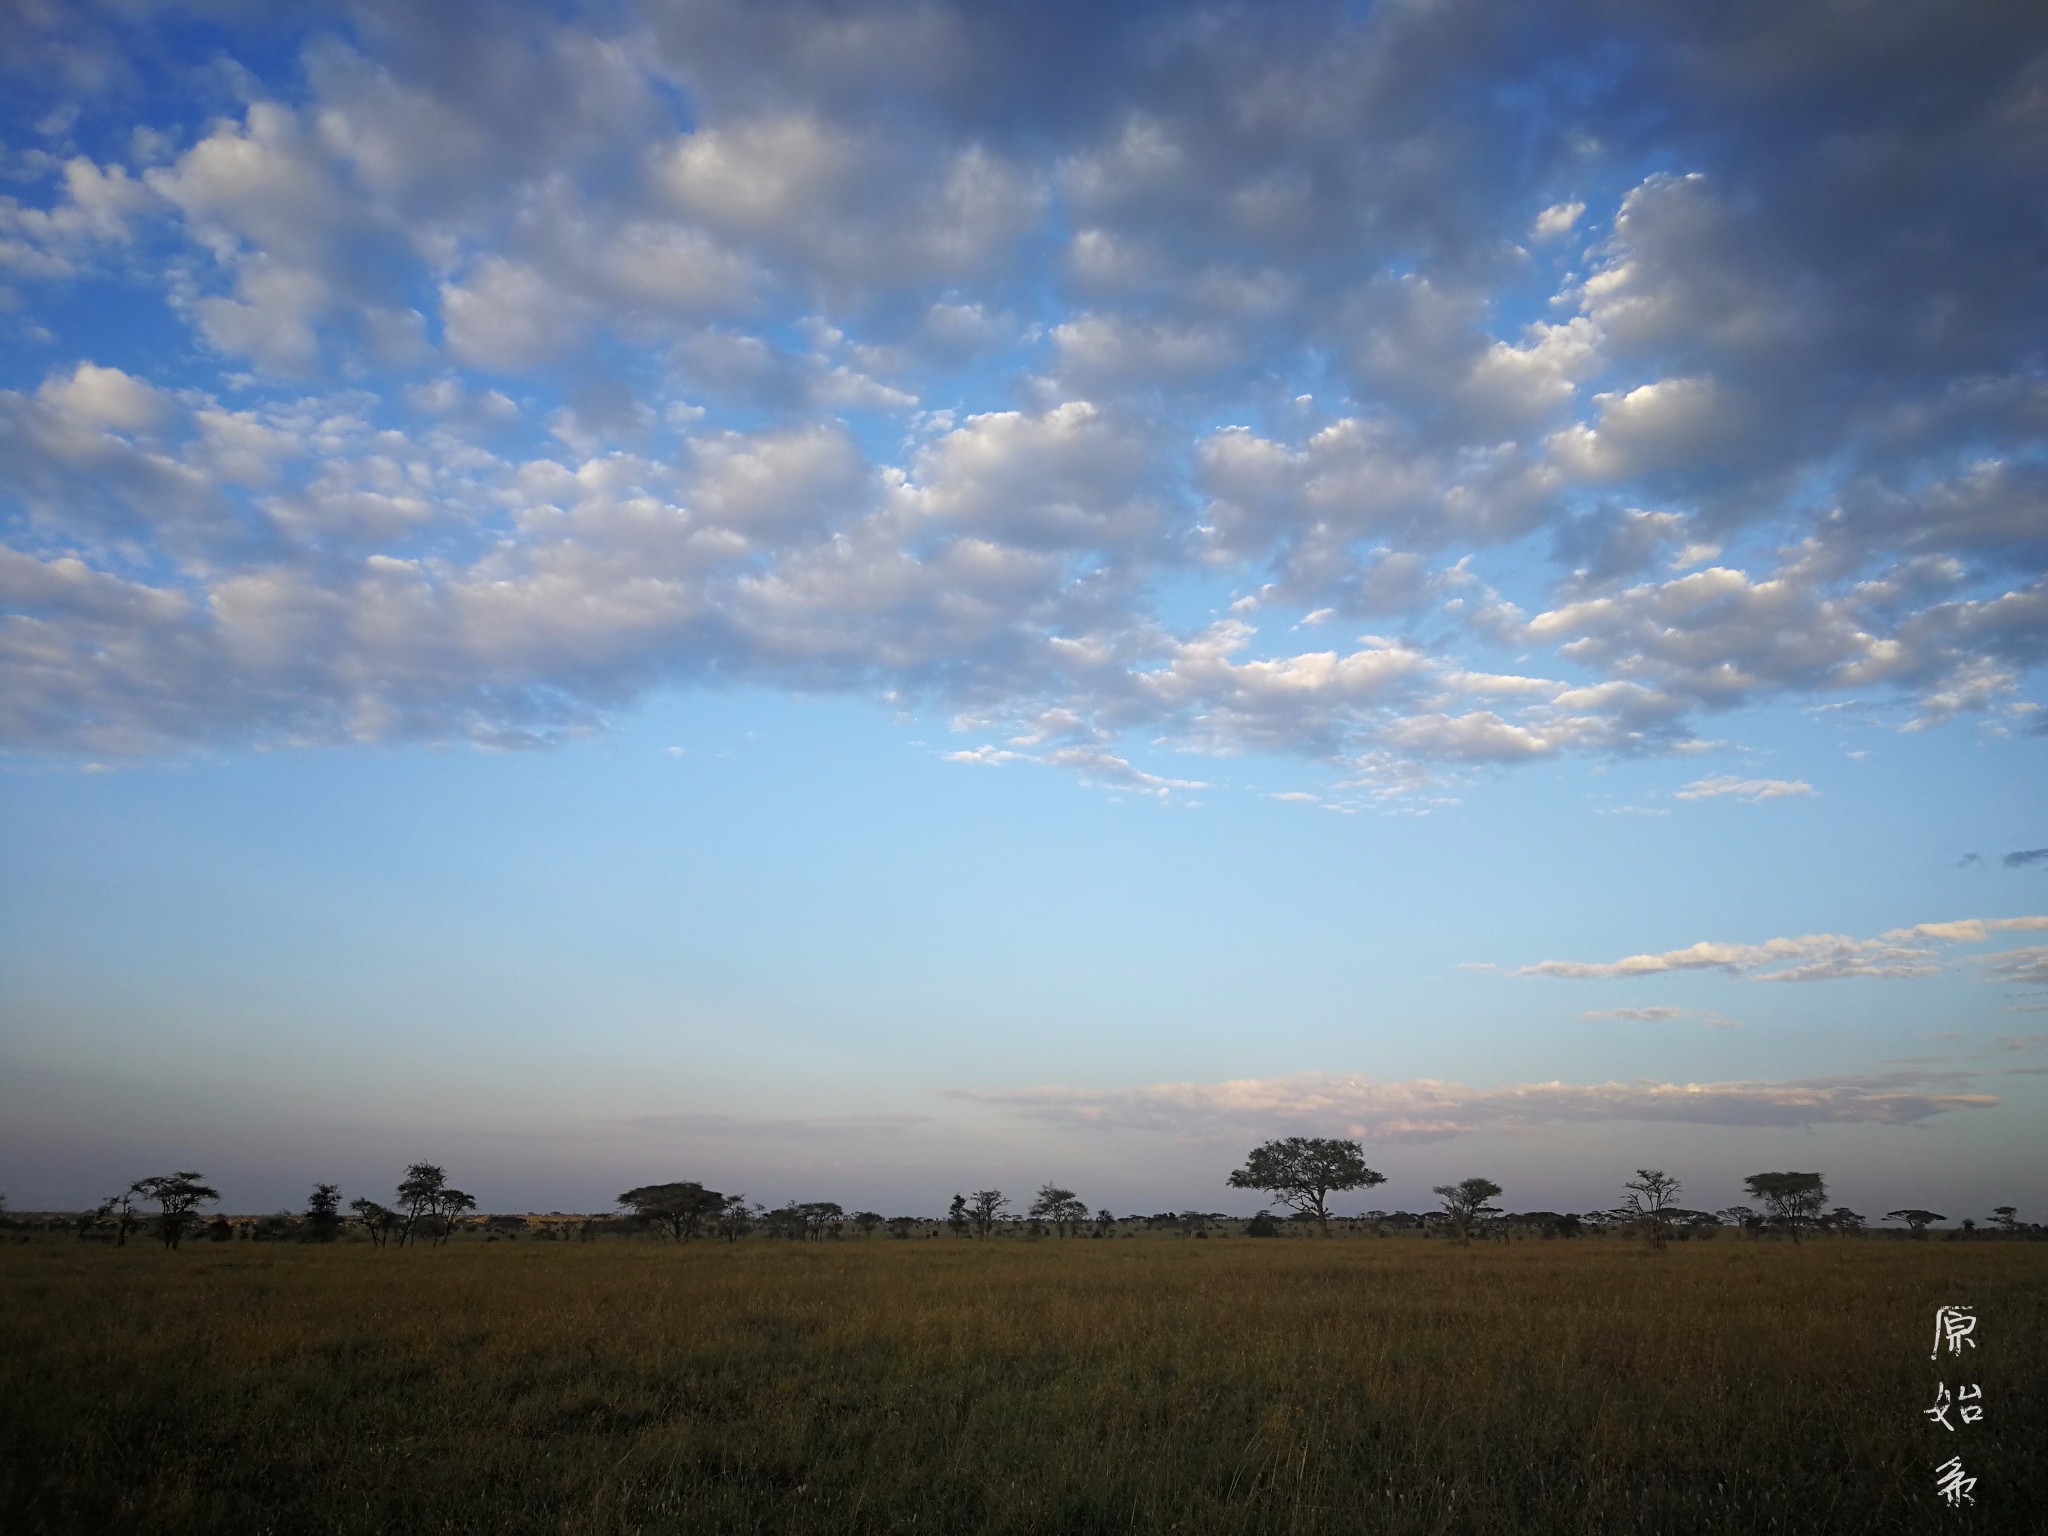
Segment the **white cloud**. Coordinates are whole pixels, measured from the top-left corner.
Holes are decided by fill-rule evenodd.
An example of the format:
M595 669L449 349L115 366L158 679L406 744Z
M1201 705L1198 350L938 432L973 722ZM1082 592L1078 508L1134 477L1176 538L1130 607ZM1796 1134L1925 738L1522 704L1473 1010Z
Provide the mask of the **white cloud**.
M1574 228L1585 211L1585 204L1580 200L1550 205L1541 211L1531 227L1531 238L1539 241L1553 239L1570 232Z
M1673 798L1691 800L1731 797L1752 803L1789 798L1813 796L1815 792L1811 784L1801 780L1761 779L1743 779L1732 776L1716 776L1693 781L1673 793Z
M1831 691L1912 700L1919 728L1973 716L1991 730L2032 731L2048 634L2037 358L2044 342L2031 232L1998 211L2037 202L2039 169L2008 149L2034 89L2010 21L1991 19L1940 102L1906 108L1850 24L1767 19L1739 36L1659 20L1614 68L1617 90L1532 111L1528 83L1576 60L1506 53L1427 6L1261 27L964 6L747 9L707 0L685 8L510 10L451 51L434 8L386 8L362 28L311 23L303 49L219 66L246 105L194 132L126 121L132 91L72 88L89 59L103 84L166 42L156 10L94 11L63 43L36 21L14 43L74 102L81 142L133 147L129 165L32 147L7 156L0 259L26 331L69 345L56 291L124 313L130 279L154 282L198 348L120 371L62 349L42 388L1 397L8 549L49 572L73 560L134 600L42 615L16 636L17 744L30 749L439 735L509 741L589 728L651 687L714 676L895 695L1011 731L1063 711L1066 742L1121 758L1126 737L1206 751L1303 753L1418 797L1477 767L1683 748L1706 714ZM1526 188L1602 185L1635 179L1610 219L1571 197L1530 216ZM1697 779L1680 797L1784 798L1807 780ZM1390 633L1294 651L1281 613ZM1547 320L1509 326L1531 272L1560 269ZM1255 598L1214 627L1183 596L1208 581ZM1884 35L1909 52L1949 43L1932 12ZM1650 96L1669 105L1647 138L1611 104ZM1854 176L1822 100L1862 122ZM263 372L307 374L300 399L272 398ZM138 585L187 605L168 631Z
M1763 981L1808 981L1858 976L1904 978L1934 975L1940 968L1929 942L1982 942L1993 932L2048 929L2048 917L2021 917L2005 919L1972 919L1895 929L1874 940L1827 934L1771 939L1758 944L1703 943L1655 954L1640 954L1612 962L1542 961L1511 973L1577 979L1634 977L1694 970L1715 970ZM1984 963L1997 965L1998 956Z

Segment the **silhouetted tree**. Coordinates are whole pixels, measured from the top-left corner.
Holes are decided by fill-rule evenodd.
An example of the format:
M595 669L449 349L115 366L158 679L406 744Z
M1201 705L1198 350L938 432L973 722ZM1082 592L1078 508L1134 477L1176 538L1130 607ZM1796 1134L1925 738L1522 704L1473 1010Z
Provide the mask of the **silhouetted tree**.
M1715 1213L1724 1223L1754 1237L1762 1229L1763 1219L1753 1210L1744 1206L1732 1206Z
M915 1226L915 1219L905 1216L900 1216L888 1219L887 1226L893 1239L908 1240Z
M1070 1227L1077 1228L1088 1219L1088 1208L1083 1200L1078 1199L1073 1192L1049 1183L1041 1187L1029 1210L1031 1218L1050 1222L1062 1239L1068 1236Z
M398 1213L366 1197L358 1197L350 1202L349 1208L363 1229L370 1237L374 1246L383 1246L402 1225L403 1219Z
M1248 1221L1244 1234L1251 1237L1278 1238L1282 1231L1280 1224L1268 1210L1261 1209Z
M136 1198L157 1203L159 1207L158 1235L167 1248L177 1250L199 1206L219 1201L219 1192L200 1182L203 1177L198 1171L185 1170L166 1175L153 1176L136 1181L129 1190Z
M1839 1206L1820 1219L1820 1225L1828 1230L1844 1235L1852 1235L1862 1232L1866 1219L1860 1214L1845 1206Z
M1432 1191L1441 1198L1445 1215L1450 1224L1456 1241L1468 1242L1475 1226L1486 1216L1499 1214L1499 1208L1487 1203L1502 1192L1502 1187L1488 1179L1475 1177L1465 1179L1454 1185L1435 1186Z
M950 1204L946 1218L946 1224L958 1235L966 1235L970 1229L970 1219L968 1215L966 1196L957 1191Z
M999 1190L985 1189L974 1192L968 1204L968 1215L976 1235L984 1239L991 1236L996 1223L1009 1204L1007 1197Z
M420 1223L432 1217L447 1186L445 1170L437 1165L418 1163L408 1166L396 1192L398 1207L404 1214L403 1224L398 1236L399 1246L403 1247L411 1242Z
M882 1225L884 1219L878 1212L863 1210L854 1213L850 1219L865 1239L871 1237L874 1230Z
M2018 1229L2017 1212L2016 1207L2009 1205L1994 1208L1990 1221L1992 1226L2002 1232L2009 1234L2016 1233Z
M121 1203L120 1197L108 1197L92 1210L80 1213L72 1222L76 1240L85 1241L100 1224L110 1219Z
M310 1197L304 1218L308 1240L316 1242L333 1242L338 1236L345 1221L341 1212L340 1189L336 1184L318 1183Z
M1299 1213L1316 1220L1324 1236L1329 1236L1328 1198L1332 1193L1384 1183L1385 1176L1367 1167L1358 1143L1337 1139L1293 1137L1265 1142L1252 1150L1244 1167L1231 1173L1227 1181L1230 1187L1262 1191Z
M1680 1180L1656 1169L1639 1169L1635 1180L1626 1182L1624 1187L1628 1192L1622 1209L1646 1234L1654 1251L1661 1251L1669 1237L1670 1210L1681 1188Z
M1106 1207L1098 1210L1095 1217L1093 1236L1098 1239L1105 1238L1114 1228L1116 1219L1111 1211Z
M1927 1226L1947 1219L1944 1215L1919 1208L1909 1208L1888 1212L1882 1220L1903 1222L1908 1228L1910 1237L1916 1240L1924 1240Z
M1745 1187L1751 1199L1765 1204L1770 1221L1784 1229L1797 1241L1801 1227L1814 1221L1825 1204L1826 1192L1822 1175L1818 1173L1772 1172L1749 1176L1745 1180Z
M731 1244L751 1231L756 1212L746 1201L744 1196L736 1194L727 1197L713 1219L716 1232Z
M618 1205L629 1210L633 1220L665 1232L679 1244L696 1236L723 1210L726 1198L721 1192L708 1189L695 1180L637 1187L618 1196Z

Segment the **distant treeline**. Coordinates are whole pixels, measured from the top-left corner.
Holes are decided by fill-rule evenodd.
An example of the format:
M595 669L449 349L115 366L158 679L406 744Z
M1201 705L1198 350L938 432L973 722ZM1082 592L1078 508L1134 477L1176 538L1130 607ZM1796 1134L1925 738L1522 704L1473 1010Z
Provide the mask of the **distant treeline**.
M474 1197L450 1184L441 1165L408 1164L389 1205L362 1195L346 1202L336 1184L317 1183L303 1210L249 1217L207 1213L222 1197L194 1169L145 1177L86 1211L9 1215L0 1195L0 1228L24 1240L36 1231L119 1245L141 1235L177 1250L186 1240L332 1242L352 1237L379 1246L441 1245L458 1236L487 1240L593 1241L601 1237L650 1237L666 1241L766 1239L809 1241L866 1238L1105 1238L1162 1232L1188 1238L1355 1234L1472 1240L1559 1239L1628 1235L1661 1249L1667 1242L1707 1240L1725 1229L1751 1238L1856 1237L1871 1232L1865 1215L1828 1201L1824 1177L1812 1172L1766 1172L1744 1179L1748 1203L1709 1211L1678 1205L1682 1182L1658 1169L1637 1169L1616 1206L1581 1212L1509 1211L1492 1202L1505 1191L1490 1178L1472 1177L1433 1188L1441 1208L1423 1212L1368 1210L1347 1217L1329 1209L1332 1195L1385 1183L1351 1140L1294 1137L1262 1143L1227 1180L1232 1187L1266 1192L1286 1214L1263 1209L1249 1218L1192 1210L1118 1216L1050 1183L1021 1209L997 1188L955 1194L944 1217L888 1216L827 1201L793 1201L771 1208L687 1180L639 1186L622 1193L610 1214L483 1214ZM2015 1206L1998 1206L1982 1222L1970 1217L1947 1229L1948 1216L1918 1207L1887 1211L1876 1235L1922 1240L1939 1228L1946 1240L2048 1238L2048 1226L2020 1222Z

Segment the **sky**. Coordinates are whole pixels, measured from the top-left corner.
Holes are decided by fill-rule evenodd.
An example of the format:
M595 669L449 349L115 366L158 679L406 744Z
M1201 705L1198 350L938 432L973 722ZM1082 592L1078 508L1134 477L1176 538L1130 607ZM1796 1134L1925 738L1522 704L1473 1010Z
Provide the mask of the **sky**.
M1754 1171L1817 1169L1855 1210L2048 1217L2048 17L2031 4L1088 4L850 0L265 5L257 0L0 0L0 1188L15 1208L72 1208L172 1167L204 1171L238 1212L297 1206L317 1179L378 1197L423 1158L494 1210L601 1210L626 1186L686 1177L751 1197L936 1214L956 1189L1065 1186L1114 1211L1254 1209L1224 1178L1261 1139L1355 1137L1388 1183L1338 1208L1426 1209L1435 1183L1490 1175L1512 1210L1605 1208L1640 1166L1676 1173L1690 1207L1729 1206Z

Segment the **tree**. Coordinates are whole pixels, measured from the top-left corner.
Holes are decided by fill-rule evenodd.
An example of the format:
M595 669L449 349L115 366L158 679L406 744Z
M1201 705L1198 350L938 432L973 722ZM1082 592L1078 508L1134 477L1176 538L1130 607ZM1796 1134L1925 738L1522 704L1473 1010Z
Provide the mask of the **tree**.
M967 1201L964 1194L956 1192L949 1206L946 1223L957 1235L966 1235L970 1228L970 1219L967 1212Z
M743 1195L736 1194L727 1197L713 1219L714 1228L718 1234L731 1244L751 1231L756 1212L746 1201Z
M1774 1172L1748 1176L1744 1183L1750 1199L1764 1203L1770 1221L1787 1231L1796 1243L1802 1226L1813 1222L1825 1204L1826 1194L1823 1178L1820 1173Z
M398 1236L399 1246L404 1247L411 1242L421 1221L429 1218L437 1211L440 1199L447 1186L445 1170L436 1165L418 1163L408 1166L396 1192L399 1209L404 1212L403 1224Z
M1925 1240L1925 1231L1930 1224L1946 1220L1945 1215L1918 1208L1909 1208L1888 1212L1883 1220L1903 1222L1908 1228L1910 1236L1915 1240Z
M1248 1222L1245 1229L1245 1235L1250 1237L1277 1238L1282 1234L1280 1225L1268 1210L1260 1209Z
M1486 1216L1499 1214L1499 1208L1487 1203L1502 1192L1502 1187L1488 1179L1475 1177L1465 1179L1454 1185L1435 1186L1433 1192L1440 1197L1456 1241L1468 1242L1475 1226Z
M1033 1219L1050 1221L1061 1238L1068 1237L1070 1228L1078 1229L1088 1219L1089 1209L1084 1201L1077 1198L1074 1192L1049 1183L1041 1187L1028 1212Z
M341 1211L339 1186L328 1183L318 1183L310 1197L304 1216L309 1241L332 1242L337 1238L344 1223Z
M391 1236L402 1224L402 1218L394 1211L366 1197L358 1197L350 1202L349 1208L372 1241L374 1246L383 1247Z
M1107 1237L1115 1226L1116 1218L1109 1208L1105 1207L1098 1210L1094 1219L1094 1237L1098 1239Z
M173 1250L178 1248L199 1206L218 1201L219 1192L200 1182L204 1176L197 1171L183 1170L167 1175L153 1176L136 1181L129 1189L134 1197L159 1204L158 1233L165 1246Z
M2000 1231L2009 1234L2015 1233L2018 1227L2016 1206L2006 1205L1994 1208L1990 1219L1991 1225Z
M1845 1235L1853 1235L1862 1232L1866 1220L1861 1214L1845 1206L1839 1206L1820 1219L1819 1224L1829 1230Z
M915 1226L915 1219L907 1216L897 1216L888 1220L887 1226L893 1239L908 1240Z
M721 1192L708 1189L695 1180L637 1187L621 1193L617 1203L628 1210L633 1220L665 1232L679 1244L697 1236L723 1209L726 1198Z
M1325 1238L1329 1235L1328 1197L1333 1193L1385 1183L1385 1176L1367 1167L1358 1143L1337 1139L1292 1137L1263 1143L1249 1153L1245 1166L1228 1175L1229 1187L1262 1191L1299 1213L1316 1220Z
M456 1221L463 1215L476 1209L478 1202L474 1196L454 1188L444 1188L433 1212L436 1219L435 1242L437 1246L447 1241L452 1235Z
M878 1212L863 1210L854 1213L851 1219L864 1238L871 1237L874 1230L883 1224L884 1219Z
M1625 1183L1624 1187L1628 1192L1622 1210L1641 1227L1650 1241L1653 1251L1661 1251L1669 1236L1670 1210L1681 1188L1680 1180L1656 1169L1637 1169L1637 1179Z
M999 1190L983 1189L975 1192L970 1198L967 1210L969 1220L976 1235L984 1239L991 1236L996 1223L1009 1204L1007 1197Z

